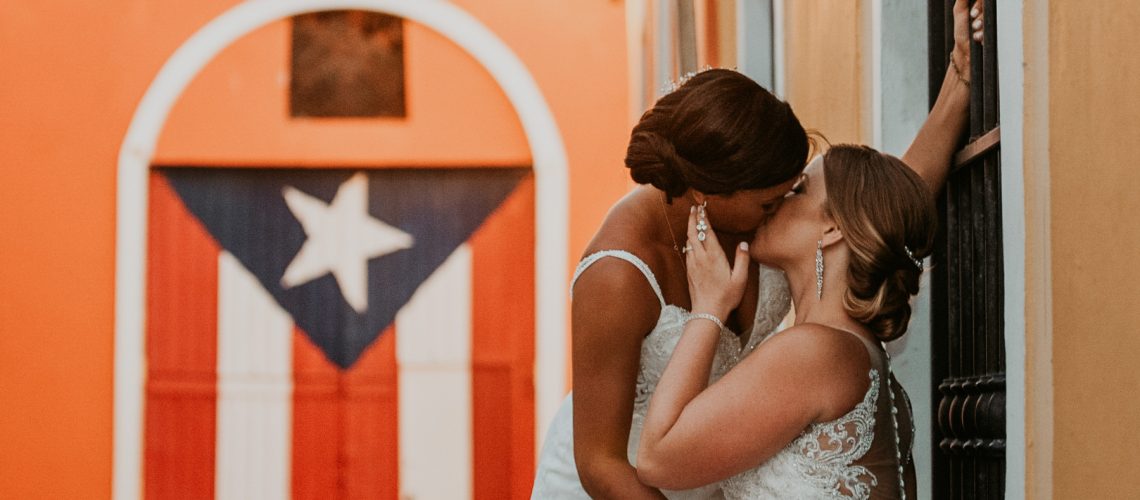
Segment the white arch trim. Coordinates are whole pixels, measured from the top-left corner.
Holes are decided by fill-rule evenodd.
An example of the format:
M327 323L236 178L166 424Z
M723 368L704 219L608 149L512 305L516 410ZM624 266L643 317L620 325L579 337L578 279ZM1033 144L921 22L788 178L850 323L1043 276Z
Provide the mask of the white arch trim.
M412 2L393 0L250 0L237 5L205 25L174 52L148 88L136 110L120 150L118 175L116 255L114 453L113 497L118 500L141 498L142 435L145 364L144 350L147 216L149 169L161 129L177 99L202 68L223 49L253 30L280 19L316 11L352 9L382 12L420 23L452 41L485 67L504 92L517 113L530 146L536 181L536 365L535 369L536 441L539 445L563 395L565 376L568 210L568 174L567 157L556 122L536 82L521 61L505 43L469 13L444 0L419 0Z

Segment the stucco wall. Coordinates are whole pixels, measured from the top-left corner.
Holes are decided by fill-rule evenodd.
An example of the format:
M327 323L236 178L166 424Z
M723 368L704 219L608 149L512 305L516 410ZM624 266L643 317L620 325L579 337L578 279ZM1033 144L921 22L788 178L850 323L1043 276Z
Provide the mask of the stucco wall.
M822 132L831 143L865 143L869 141L863 114L865 101L862 42L866 32L863 28L865 1L800 0L784 0L784 83L785 95L805 128Z
M108 498L111 493L115 189L118 151L136 105L160 67L189 36L238 1L107 0L93 3L7 2L0 4L0 156L0 316L0 494L5 498ZM628 135L623 5L618 2L502 2L459 0L453 2L470 12L514 50L536 79L564 136L570 167L570 223L568 272L609 205L628 189L621 164ZM324 133L309 124L285 123L281 77L285 53L268 60L263 54L287 47L283 25L270 26L239 42L208 67L174 110L158 152L162 161L278 162L314 163L320 158L353 164L409 161L411 148L383 146L385 126L355 122ZM409 59L409 98L443 92L441 98L484 97L460 109L420 107L410 113L446 125L449 135L474 130L492 135L495 141L471 142L458 137L430 149L434 162L468 161L507 164L528 160L517 119L504 110L505 97L485 94L491 79L442 39L414 27L407 32L408 43L438 50L435 58ZM225 135L236 127L255 131L240 143Z
M1140 333L1140 269L1135 261L1140 251L1140 168L1136 168L1140 150L1140 101L1135 94L1140 85L1140 68L1134 56L1140 49L1135 27L1140 24L1140 4L1129 0L1078 2L1055 0L1049 3L1049 114L1052 254L1054 425L1053 474L1054 498L1135 498L1136 449L1140 449L1140 400L1134 396L1140 391Z

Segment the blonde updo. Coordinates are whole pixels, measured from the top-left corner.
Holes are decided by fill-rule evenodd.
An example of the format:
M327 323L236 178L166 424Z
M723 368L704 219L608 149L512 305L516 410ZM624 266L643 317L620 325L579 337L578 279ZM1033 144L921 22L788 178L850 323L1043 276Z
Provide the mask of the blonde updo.
M918 292L922 267L915 263L931 253L935 237L937 214L932 195L925 181L899 159L865 146L849 145L835 145L823 157L827 199L826 210L842 232L850 253L847 276L848 289L844 297L844 305L850 316L868 326L881 341L896 340L905 333L911 314L910 298Z

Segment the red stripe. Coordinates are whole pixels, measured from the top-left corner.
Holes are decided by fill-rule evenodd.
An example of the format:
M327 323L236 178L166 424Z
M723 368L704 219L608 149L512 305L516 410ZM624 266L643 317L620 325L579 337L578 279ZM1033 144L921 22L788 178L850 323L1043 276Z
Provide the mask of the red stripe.
M476 499L529 498L534 472L534 382L533 377L535 342L534 337L534 184L532 176L525 180L470 239L473 257L473 329L472 350L474 493Z
M217 318L217 271L219 248L199 222L188 212L162 175L156 172L150 178L150 210L149 215L146 350L147 373L144 433L144 480L146 497L158 499L206 499L214 497L215 477Z
M345 436L342 454L345 458L342 472L347 478L346 499L397 499L399 493L398 414L397 371L395 326L384 331L381 336L358 360L342 379L342 392L344 396Z
M398 499L398 416L397 371L394 327L389 327L348 371L342 371L327 360L302 331L296 331L294 337L294 371L293 475L292 479L293 497L299 499Z
M292 452L292 494L295 499L339 498L338 456L341 431L340 426L341 420L339 394L339 369L325 358L322 352L312 344L302 331L295 329L293 345L294 378Z

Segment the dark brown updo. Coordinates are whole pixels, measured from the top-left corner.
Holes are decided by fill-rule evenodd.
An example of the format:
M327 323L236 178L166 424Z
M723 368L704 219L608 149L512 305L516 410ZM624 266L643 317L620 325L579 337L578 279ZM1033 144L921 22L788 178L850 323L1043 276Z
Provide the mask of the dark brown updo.
M664 191L668 200L680 196L689 188L708 194L729 194L738 190L766 188L786 182L801 173L806 164L809 149L807 135L788 104L780 100L748 77L732 70L712 69L695 74L676 90L660 98L652 109L646 112L633 129L625 161L633 180L640 184L650 184Z
M922 269L913 259L924 259L931 253L935 237L937 214L932 194L924 180L899 159L865 146L835 145L824 155L823 166L827 197L826 209L842 233L850 252L847 275L848 289L844 297L845 308L851 317L865 324L883 341L894 340L905 333L911 314L910 298L919 292L919 281Z

